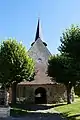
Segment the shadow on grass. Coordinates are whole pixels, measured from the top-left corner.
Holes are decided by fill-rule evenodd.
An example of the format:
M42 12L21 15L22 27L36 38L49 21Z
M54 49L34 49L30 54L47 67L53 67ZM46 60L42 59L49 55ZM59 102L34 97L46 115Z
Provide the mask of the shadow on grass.
M27 111L26 110L24 111L20 109L12 109L11 112L11 116L14 117L23 117L21 118L25 117L30 120L32 119L36 120L34 119L43 120L45 119L54 120L52 119L57 120L61 120L61 115L57 113L46 113L34 112L30 112L30 113ZM65 118L63 118L63 120L68 120Z
M11 104L9 105L13 108L18 108L30 111L34 111L41 110L45 110L59 106L62 106L67 104L59 104L53 105L49 105L39 104L41 105L37 104L21 104L11 105Z
M65 113L59 113L61 114L55 113L44 113L36 112L38 110L45 110L59 106L67 105L68 104L64 104L50 105L46 106L48 105L37 105L33 104L29 105L25 104L17 104L15 105L9 105L12 107L11 112L11 116L16 117L26 116L30 116L34 118L34 117L38 117L39 120L39 118L43 119L45 117L49 117L49 119L53 119L53 118L58 120L59 117L59 120L60 120L60 116L61 118L62 116L63 120L67 120L65 119L66 117L67 119L68 120L80 120L76 118L80 117L80 114L72 115L74 116L70 116L69 117L70 113L69 111ZM33 110L34 112L32 112Z
M21 116L26 116L27 113L26 109L25 111L21 109L14 108L10 110L10 116L16 117Z
M61 118L67 118L69 120L77 120L78 117L80 117L80 114L73 115L71 116L67 116L71 113L68 112L66 113L59 114L63 117ZM79 120L79 119L78 118L78 120Z

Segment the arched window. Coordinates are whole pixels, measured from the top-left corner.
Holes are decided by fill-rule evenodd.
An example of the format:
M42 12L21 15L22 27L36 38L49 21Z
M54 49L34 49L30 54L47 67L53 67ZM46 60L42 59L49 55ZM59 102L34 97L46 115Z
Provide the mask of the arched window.
M38 62L42 62L42 59L40 58L38 58Z

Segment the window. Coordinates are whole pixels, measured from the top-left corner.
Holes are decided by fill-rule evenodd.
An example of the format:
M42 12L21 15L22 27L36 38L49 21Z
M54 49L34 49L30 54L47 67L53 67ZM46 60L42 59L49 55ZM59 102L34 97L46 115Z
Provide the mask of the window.
M38 58L38 62L42 62L42 59L40 58Z

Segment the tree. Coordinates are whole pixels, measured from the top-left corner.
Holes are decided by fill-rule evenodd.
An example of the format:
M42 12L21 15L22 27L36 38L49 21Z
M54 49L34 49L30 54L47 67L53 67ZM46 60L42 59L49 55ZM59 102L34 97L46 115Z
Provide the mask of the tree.
M59 50L61 54L68 56L66 57L71 57L73 60L75 65L76 73L76 78L77 76L75 87L75 92L79 92L78 91L80 87L80 27L79 26L75 26L73 24L70 28L65 30L65 32L63 32L61 39L60 37L61 44L58 49Z
M17 42L17 41L13 39L9 39L7 40L2 42L1 46L0 47L0 83L2 83L2 86L5 87L8 85L12 85L12 102L15 103L16 101L16 87L18 83L24 80L31 80L31 79L34 75L34 64L33 60L29 57L27 52L25 48L22 44Z
M71 92L72 86L76 85L75 84L75 81L76 77L74 77L76 73L75 69L73 69L73 64L74 66L73 61L72 59L68 57L68 58L64 56L60 55L55 55L57 56L51 56L49 60L48 61L48 69L47 73L48 71L48 76L52 77L52 80L54 80L59 83L63 83L66 87L67 91L67 103L70 104L72 99L71 98Z
M66 31L62 33L62 37L60 38L61 44L58 49L61 53L61 54L65 54L70 57L78 61L80 61L80 30L79 26L76 26L72 25L71 28L64 30Z
M76 84L74 88L75 94L76 95L80 97L80 82Z

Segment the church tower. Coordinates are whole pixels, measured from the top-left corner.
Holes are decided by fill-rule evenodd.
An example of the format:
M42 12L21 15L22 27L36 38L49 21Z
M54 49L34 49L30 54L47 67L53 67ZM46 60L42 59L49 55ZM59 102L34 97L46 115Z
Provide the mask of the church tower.
M36 33L34 42L31 44L31 47L28 52L29 52L30 57L32 57L36 62L40 59L44 62L46 62L51 55L51 54L47 48L47 44L42 40L41 28L40 19L38 19L38 21Z
M38 18L38 21L36 33L34 42L31 44L31 47L28 52L29 52L29 56L35 61L35 66L37 74L36 73L35 80L32 82L35 82L37 84L47 84L48 83L49 84L51 82L49 78L48 76L47 78L46 70L47 72L47 68L48 60L51 55L51 54L47 48L47 44L46 43L42 41L41 32L40 20Z

